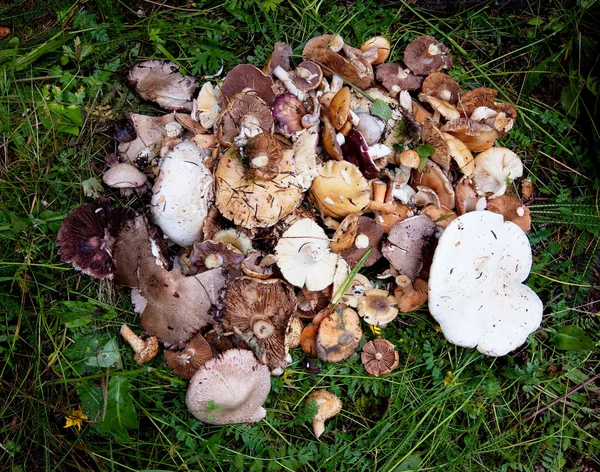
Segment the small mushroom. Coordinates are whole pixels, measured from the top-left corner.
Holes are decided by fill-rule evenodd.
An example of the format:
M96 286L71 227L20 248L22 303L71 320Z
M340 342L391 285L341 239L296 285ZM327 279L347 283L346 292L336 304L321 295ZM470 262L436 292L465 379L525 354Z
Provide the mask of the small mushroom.
M277 258L273 255L267 255L260 251L251 251L242 262L241 267L244 274L248 276L260 279L267 279L273 275L273 267L277 261Z
M385 128L385 124L379 119L367 113L358 113L357 115L360 120L358 126L356 126L356 130L362 134L368 146L376 145L380 141L383 132Z
M219 101L221 93L219 88L214 88L210 82L206 82L201 88L197 98L193 101L192 117L195 121L199 122L201 126L207 130L212 129L215 124L217 118L220 111Z
M419 278L413 283L409 277L405 275L399 275L396 279L397 288L395 290L394 295L397 301L398 310L402 313L407 313L412 312L418 309L427 301L428 295L428 286L427 282Z
M151 361L159 353L159 347L158 338L155 336L151 336L143 340L138 336L125 324L123 324L120 329L120 333L123 338L131 347L135 353L134 360L136 364L141 365Z
M388 39L382 36L377 36L367 40L361 45L360 49L364 52L368 51L374 47L377 49L377 59L371 64L376 65L384 63L388 58L390 54L391 49L391 45Z
M376 339L365 344L361 354L361 360L367 372L371 375L376 377L390 373L399 365L399 353L394 349L394 345L385 339Z
M443 136L448 146L450 156L455 160L461 172L470 178L473 176L475 169L475 162L472 153L464 143L450 134L446 133L442 133Z
M448 75L440 72L433 72L424 79L422 86L421 93L427 96L431 96L445 101L454 105L457 103L461 90L460 85Z
M251 351L235 349L231 349L205 363L192 377L186 396L186 404L191 413L202 422L216 425L257 422L263 419L266 415L266 411L262 406L271 388L269 369L258 362Z
M280 66L283 70L288 71L290 70L290 62L289 60L290 56L293 52L292 48L284 42L276 42L273 47L273 51L269 59L267 65L262 69L263 73L269 75L273 76L273 72L276 67Z
M451 160L449 148L443 134L431 118L426 118L423 123L422 128L422 140L424 143L431 144L435 150L434 154L430 156L431 160L432 160L441 167L444 171L449 172Z
M339 143L336 136L336 131L332 124L328 116L323 116L322 119L323 125L323 129L321 137L321 144L328 156L334 159L339 161L343 160L343 154Z
M354 354L359 344L363 334L360 325L360 320L358 314L353 310L349 308L336 308L319 325L317 337L317 350L318 356L321 360L329 362L341 362Z
M306 92L318 88L323 78L323 73L319 65L311 61L303 61L296 67L294 81L299 90Z
M356 235L351 245L347 248L343 250L340 254L349 265L352 266L358 263L369 249L371 249L370 254L364 262L362 267L369 267L373 265L382 257L381 249L381 244L384 234L383 228L372 219L365 216L360 216L358 220L358 225Z
M307 114L304 106L298 98L288 92L280 95L275 99L272 110L273 116L277 121L279 128L279 130L287 136L290 136L303 130L302 121L302 117Z
M369 324L376 326L384 327L390 322L397 317L398 313L397 302L394 296L391 296L386 290L376 289L367 289L358 301L358 314Z
M222 242L236 248L244 254L248 254L253 248L252 241L245 232L232 228L227 229L223 229L212 233L212 235L205 234L203 239L210 239L216 242Z
M470 151L477 152L484 151L493 146L495 141L498 137L498 132L494 129L486 124L467 119L461 118L446 123L441 127L441 131L452 135L463 143Z
M482 87L460 94L457 105L457 109L462 113L465 118L469 118L476 108L484 106L490 108L494 108L494 100L496 97L498 92L496 90Z
M329 248L336 253L340 253L349 248L353 245L359 230L359 219L362 213L358 212L351 213L346 216L339 225L335 232L329 245Z
M485 209L486 200L485 197L480 197L477 193L475 186L468 177L465 176L456 183L455 190L456 211L459 216L468 212L478 210ZM479 207L484 204L483 208Z
M273 79L269 76L264 74L260 69L248 64L239 64L229 71L221 88L221 90L225 104L228 104L233 99L235 95L242 92L253 91L271 108L276 97L273 88L274 84Z
M274 127L274 120L269 106L258 96L252 93L240 93L235 95L231 98L227 107L219 116L216 123L217 127L217 138L220 144L226 148L232 146L233 144L244 145L247 138L254 136L260 133L265 133L272 134Z
M388 63L379 65L376 69L376 77L393 97L403 90L410 91L419 89L423 81L423 77L414 74L409 70L404 68L399 64Z
M167 365L178 375L185 378L191 378L198 369L208 361L213 358L212 350L210 345L199 332L187 343L185 348L181 351L175 351L165 350L164 354Z
M241 264L245 256L237 248L225 243L208 240L200 243L195 243L190 258L190 267L192 275L205 272L212 269L219 268L223 269L231 279L242 275Z
M315 435L318 439L323 434L325 426L325 421L337 415L342 410L342 402L336 395L323 389L319 389L310 394L307 398L307 404L313 399L316 403L318 410L312 421L313 429Z
M426 75L432 72L444 69L450 69L452 66L452 57L448 52L448 48L430 36L419 36L406 47L404 54L404 62L411 71L419 75Z
M526 234L531 230L531 219L530 210L517 198L512 196L502 195L488 201L487 210L502 215L505 221L511 221L521 228Z
M119 154L123 162L125 162L136 165L141 168L145 168L152 160L158 156L163 138L164 125L175 121L175 117L172 113L162 116L149 116L131 113L127 116L134 128L136 137L132 140L120 142L118 146Z
M418 173L417 170L413 170L412 176L413 178L412 185L417 186L424 186L430 188L435 191L440 200L440 204L450 209L455 208L455 195L454 190L450 181L439 166L430 160L428 160L422 173Z
M107 170L103 175L102 179L105 184L112 188L129 189L139 188L145 184L147 180L147 176L136 167L128 163L118 163Z
M485 151L478 154L475 158L475 171L473 180L479 191L485 194L491 193L491 199L505 194L507 187L507 182L511 182L523 175L523 165L519 157L513 152L507 148L501 147L492 147Z

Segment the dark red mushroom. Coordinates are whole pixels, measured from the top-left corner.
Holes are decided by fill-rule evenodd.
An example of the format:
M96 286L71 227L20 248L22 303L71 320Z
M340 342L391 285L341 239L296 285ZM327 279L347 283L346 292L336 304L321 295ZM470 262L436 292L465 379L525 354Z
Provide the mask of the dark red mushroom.
M343 154L345 160L359 167L360 171L366 179L374 179L379 177L379 169L375 164L369 154L369 150L367 142L361 132L353 128L348 134L346 141L341 147Z

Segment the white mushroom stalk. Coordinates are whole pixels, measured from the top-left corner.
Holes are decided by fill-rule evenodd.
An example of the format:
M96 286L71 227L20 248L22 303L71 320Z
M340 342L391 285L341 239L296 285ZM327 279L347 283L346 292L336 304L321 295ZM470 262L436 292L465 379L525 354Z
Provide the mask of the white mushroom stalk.
M289 73L283 69L279 64L273 71L273 73L284 85L289 92L297 97L299 100L304 101L306 98L306 93L298 89Z
M342 78L335 74L333 74L333 75L330 86L330 92L337 93L343 86L344 82Z
M504 220L501 215L487 211L475 211L460 216L447 227L439 240L430 270L429 287L429 310L440 326L447 340L462 347L476 347L480 352L492 356L503 356L522 345L530 334L538 328L542 320L543 304L534 291L522 283L528 277L532 263L532 256L528 238L516 224Z

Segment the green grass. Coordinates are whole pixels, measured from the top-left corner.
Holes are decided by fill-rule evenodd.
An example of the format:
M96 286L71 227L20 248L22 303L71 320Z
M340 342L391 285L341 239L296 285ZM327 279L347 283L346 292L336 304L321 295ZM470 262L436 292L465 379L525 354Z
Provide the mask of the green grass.
M367 0L362 2L228 0L216 7L211 3L164 2L103 0L52 0L31 8L36 2L17 0L0 7L0 24L10 24L14 34L0 43L0 401L0 471L135 470L345 470L550 471L600 469L600 382L596 381L572 393L573 389L600 372L598 355L600 294L598 191L600 180L598 117L598 6L595 1L518 2L516 7L481 6L449 15L416 9L405 2ZM529 283L546 303L543 325L518 352L496 360L446 343L425 308L404 318L406 324L392 324L381 332L400 352L400 366L394 373L380 380L366 376L357 355L340 365L320 363L319 374L308 373L297 350L285 376L273 379L266 420L258 424L215 427L197 422L184 407L186 383L173 375L157 357L147 369L134 365L131 352L117 337L121 322L140 327L125 292L79 275L56 257L56 230L69 209L87 201L81 182L102 174L105 156L116 150L111 125L126 111L160 112L137 98L123 82L128 66L138 59L153 57L173 60L199 78L243 61L264 64L275 41L286 41L300 54L303 43L314 34L337 31L355 46L376 33L392 38L392 60L401 60L403 48L417 34L431 34L451 48L456 61L451 75L465 87L492 86L520 109L519 123L501 143L520 153L537 193L532 203L534 264ZM321 441L314 440L305 399L314 388L326 388L342 396L343 412L328 423ZM80 431L63 428L66 414L83 403L90 418ZM579 345L559 343L569 325ZM141 200L126 202L141 209Z

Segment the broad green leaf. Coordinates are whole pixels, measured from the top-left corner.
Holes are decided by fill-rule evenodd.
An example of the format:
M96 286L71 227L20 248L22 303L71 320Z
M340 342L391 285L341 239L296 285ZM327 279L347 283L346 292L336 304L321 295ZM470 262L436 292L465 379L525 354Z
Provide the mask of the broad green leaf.
M430 144L424 144L417 147L417 152L420 157L420 161L418 169L417 168L418 172L422 172L426 164L429 157L435 153L435 148Z
M95 355L86 359L85 364L89 366L105 368L122 368L122 363L118 345L114 337L111 337L109 341L101 347Z
M394 472L402 472L419 471L422 460L419 456L414 455L410 455L396 468Z
M569 84L564 87L561 94L561 105L565 112L572 117L577 118L579 114L579 102L581 90L573 84Z
M116 311L111 308L107 309L90 302L68 301L62 301L59 307L64 307L58 315L59 320L69 328L85 326L95 319L109 320L117 316Z
M557 331L552 337L551 340L557 349L564 350L583 350L598 351L594 343L584 330L576 326L573 325L569 326L565 326Z
M380 118L386 123L392 116L392 112L390 108L386 102L380 99L375 99L372 104L371 113L372 114Z

